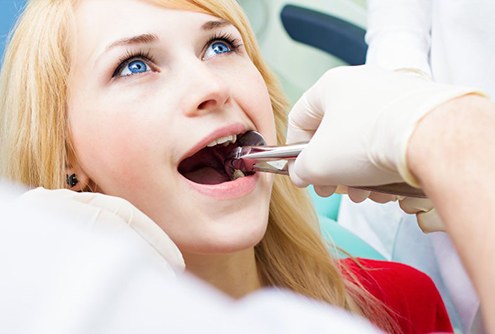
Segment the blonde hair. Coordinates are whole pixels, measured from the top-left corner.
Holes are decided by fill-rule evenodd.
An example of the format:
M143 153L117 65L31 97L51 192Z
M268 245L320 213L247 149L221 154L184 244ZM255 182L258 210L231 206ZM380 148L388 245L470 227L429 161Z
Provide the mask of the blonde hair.
M66 81L70 73L70 55L74 0L37 0L29 3L13 34L6 53L0 80L0 117L1 125L0 160L1 176L32 186L42 186L48 188L64 188L65 169L71 155L70 135L66 118L68 90ZM345 279L338 264L331 256L317 229L317 218L307 193L293 186L288 177L276 177L270 207L269 223L265 236L255 249L260 275L265 285L286 288L304 295L342 307L355 313L364 315L381 327L388 330L394 327L392 321L383 312L384 306L361 287L356 279ZM277 139L280 144L285 142L287 103L276 79L264 62L249 24L239 5L233 0L145 0L155 4L180 9L204 12L229 21L240 31L247 53L265 80L270 96L276 123Z
M71 5L65 1L32 1L27 6L18 24L6 50L0 78L0 172L4 177L33 186L43 186L49 188L64 188L65 163L67 159L66 153L67 123L66 119L67 101L67 80L70 69L68 29L57 29L70 26L71 18Z

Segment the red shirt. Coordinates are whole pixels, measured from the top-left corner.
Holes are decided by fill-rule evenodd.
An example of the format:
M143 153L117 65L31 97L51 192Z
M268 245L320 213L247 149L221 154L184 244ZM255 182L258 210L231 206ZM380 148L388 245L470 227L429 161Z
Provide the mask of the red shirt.
M366 269L360 268L352 259L345 259L341 262L356 275L360 282L369 292L386 305L394 312L393 317L401 329L403 334L419 334L437 332L443 332L452 333L453 331L445 306L437 289L430 277L414 268L400 263L365 259L358 259L360 264Z

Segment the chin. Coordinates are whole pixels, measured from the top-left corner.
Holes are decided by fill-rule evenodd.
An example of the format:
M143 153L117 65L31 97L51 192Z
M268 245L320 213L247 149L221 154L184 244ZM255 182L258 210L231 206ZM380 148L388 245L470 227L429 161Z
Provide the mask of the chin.
M266 232L268 220L268 207L266 210L260 209L256 212L242 212L234 217L225 216L224 219L213 221L202 221L201 224L205 227L200 230L196 229L198 231L195 235L189 234L187 239L182 238L177 243L180 250L184 253L189 253L209 255L234 253L255 247L263 238Z

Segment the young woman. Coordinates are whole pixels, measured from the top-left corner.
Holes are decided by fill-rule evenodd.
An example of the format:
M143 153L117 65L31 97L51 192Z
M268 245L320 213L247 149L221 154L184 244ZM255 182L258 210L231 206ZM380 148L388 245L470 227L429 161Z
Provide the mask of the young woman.
M146 214L169 235L182 252L188 271L237 299L264 286L285 288L339 306L368 318L386 331L408 333L452 330L436 288L425 275L403 265L363 260L361 266L352 260L334 261L317 231L317 220L307 195L291 185L289 178L260 174L231 179L224 172L218 157L244 133L253 129L263 134L269 144L284 143L286 103L276 81L263 62L247 20L234 0L126 0L112 1L90 0L37 0L29 3L11 39L2 70L0 106L2 130L1 173L12 180L53 189L68 187L75 191L94 191L125 198Z

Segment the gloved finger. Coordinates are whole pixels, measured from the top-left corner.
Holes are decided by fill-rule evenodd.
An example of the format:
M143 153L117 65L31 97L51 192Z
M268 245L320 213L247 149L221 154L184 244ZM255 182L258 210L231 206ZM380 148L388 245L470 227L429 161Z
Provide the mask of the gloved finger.
M349 187L348 190L348 195L351 200L356 203L358 203L362 202L370 196L371 192L366 190L363 190L355 188Z
M428 199L407 197L402 200L399 201L399 205L403 211L409 214L415 214L419 212L427 212L433 209L433 203Z
M317 83L304 93L300 99L295 103L288 116L287 144L299 142L309 141L320 124L325 112L324 100L325 94L324 95L320 88L322 78Z
M299 127L293 124L291 118L289 118L288 121L288 125L286 139L286 144L291 144L309 142L313 136L316 130L299 128Z
M310 183L306 181L305 181L299 176L295 170L295 162L293 161L289 161L288 164L288 169L290 178L293 184L300 188L306 188Z
M335 185L342 182L335 182L335 180L346 173L341 165L338 158L336 158L332 148L328 148L327 141L328 138L319 138L317 133L308 145L299 155L291 166L290 173L295 175L299 178L294 178L295 183L299 185L303 183L316 185L318 186L325 185Z
M399 200L397 199L399 198L395 195L387 194L376 192L371 192L369 199L375 202L383 204L386 203Z
M350 187L343 185L338 185L335 192L338 194L348 194L348 188Z
M337 187L335 186L314 186L314 189L317 194L322 197L328 197L334 194Z
M322 115L311 106L307 99L308 93L307 91L294 105L288 115L288 124L286 140L287 144L292 144L292 143L309 141L321 122Z
M428 233L442 231L446 231L445 226L435 209L433 209L427 212L421 212L416 215L419 226L424 233Z

